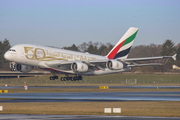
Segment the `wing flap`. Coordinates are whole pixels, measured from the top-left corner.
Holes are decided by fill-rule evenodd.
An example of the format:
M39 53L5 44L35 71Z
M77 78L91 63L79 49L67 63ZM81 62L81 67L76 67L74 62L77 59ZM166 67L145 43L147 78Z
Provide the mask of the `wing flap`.
M78 62L76 61L47 61L49 62L45 62L45 63L48 67L60 70L71 70L71 64L75 62ZM106 63L108 60L108 59L106 60L99 60L85 61L80 61L83 63L87 64L89 66L89 70L91 71L98 70L98 69L105 70L106 64Z
M126 65L129 67L139 67L146 66L150 66L163 65L162 63L149 63L147 64L138 64Z
M58 61L49 61L44 63L49 67L52 68L59 70L71 70L71 63L72 65L73 61L62 61L56 60Z
M106 60L97 60L87 61L83 61L95 70L98 70L99 69L104 71L106 67L106 63L108 62L108 59L104 59Z

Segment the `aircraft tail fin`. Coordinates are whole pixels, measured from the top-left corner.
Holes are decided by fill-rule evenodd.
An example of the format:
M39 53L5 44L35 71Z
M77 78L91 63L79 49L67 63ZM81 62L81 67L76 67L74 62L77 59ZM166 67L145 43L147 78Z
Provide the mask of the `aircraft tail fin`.
M108 54L106 57L110 59L115 59L119 58L122 59L126 59L128 55L130 50L135 38L138 31L138 28L132 27L131 26L128 30L118 42Z

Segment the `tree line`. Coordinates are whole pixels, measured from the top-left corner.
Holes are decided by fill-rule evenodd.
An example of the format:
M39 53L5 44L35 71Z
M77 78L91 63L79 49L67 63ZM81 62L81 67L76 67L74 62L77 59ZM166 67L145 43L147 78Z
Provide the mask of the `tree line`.
M91 54L95 54L105 56L103 55L107 55L109 51L113 48L113 45L111 43L107 43L105 44L97 42L93 43L92 41L87 42L89 43L83 42L81 45L77 46L74 44L71 46L67 47L63 47L63 49L73 50L74 51L87 52Z
M175 61L172 59L163 59L159 60L143 61L138 63L150 63L148 62L155 63L162 63L165 65L161 66L150 66L133 68L131 71L150 72L163 72L172 70L172 65L174 64L178 66L180 66L180 43L177 45L175 45L173 41L168 39L161 45L157 45L153 44L147 45L142 45L136 46L131 48L128 58L134 58L147 57L166 56L171 56L175 54L177 54L177 60ZM85 42L78 46L77 47L74 43L72 46L67 47L63 47L63 49L73 50L76 51L87 52L93 54L101 55L104 56L108 54L110 50L115 46L110 43L107 43L105 44L97 42L94 43L91 41L87 43Z
M172 69L172 65L175 65L180 66L180 43L176 45L175 45L173 41L168 39L161 45L149 44L151 45L141 45L133 47L130 52L129 56L130 58L143 57L148 57L165 56L171 56L175 54L177 54L176 58L178 59L175 62L173 59L167 58L169 59L152 60L149 62L156 63L162 63L165 65L161 66L150 66L138 68L138 67L132 70L136 71L147 72L164 72L171 71ZM150 61L143 61L145 62L140 62L143 63L147 63Z
M9 50L11 46L9 40L5 39L6 40L0 41L0 70L10 70L9 65L9 61L5 60L4 57L4 53Z
M144 61L138 62L141 63L150 63L148 62L155 63L164 63L164 65L162 66L155 66L137 67L132 69L131 71L150 72L163 72L172 70L172 65L174 64L178 66L180 66L180 43L176 45L175 45L173 41L168 39L161 45L149 44L151 45L142 45L136 46L131 48L128 58L134 58L147 57L166 56L171 56L175 54L176 52L177 56L177 60L175 61L171 59L164 59L158 60ZM106 44L98 42L94 42L90 41L88 42L84 42L81 44L77 46L74 44L71 46L66 46L62 48L75 51L86 52L93 54L101 55L104 56L108 54L110 50L115 46L110 43L106 43ZM11 46L9 40L5 39L6 40L0 41L0 70L9 70L9 63L8 61L4 59L4 54Z

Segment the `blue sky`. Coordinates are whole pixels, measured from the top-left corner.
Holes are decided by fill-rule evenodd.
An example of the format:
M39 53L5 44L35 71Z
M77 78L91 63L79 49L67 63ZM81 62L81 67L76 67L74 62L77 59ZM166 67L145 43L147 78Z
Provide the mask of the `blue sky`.
M166 39L170 39L176 44L180 43L180 0L0 0L0 40L9 39L11 45L14 45L24 43L28 43L32 44L54 46L59 47L70 46L73 44L79 45L84 42L90 42L88 41L105 43L109 42L115 45L122 36L128 29L130 27L138 27L139 31L133 46L141 45L158 44L162 44Z

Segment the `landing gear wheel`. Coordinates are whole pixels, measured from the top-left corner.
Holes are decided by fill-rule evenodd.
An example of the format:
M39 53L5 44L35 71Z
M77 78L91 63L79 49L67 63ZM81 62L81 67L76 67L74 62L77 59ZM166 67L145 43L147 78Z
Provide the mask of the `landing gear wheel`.
M55 80L55 78L56 77L52 76L51 75L50 80Z
M68 80L74 81L83 80L83 78L80 74L80 76L68 77L61 77L60 80L63 81L67 81L65 80L70 81ZM59 78L57 77L59 76L55 76L55 79ZM51 80L53 80L53 76L52 78L50 77Z
M60 78L58 76L54 76L56 80L57 79Z
M66 77L66 79L68 82L70 78L68 77Z
M79 76L79 80L83 80L83 77L81 76Z
M76 76L78 82L80 80L79 77L80 76Z
M76 75L75 77L74 75L73 80L76 81L77 79Z
M58 76L50 76L50 80L53 80L58 79Z

